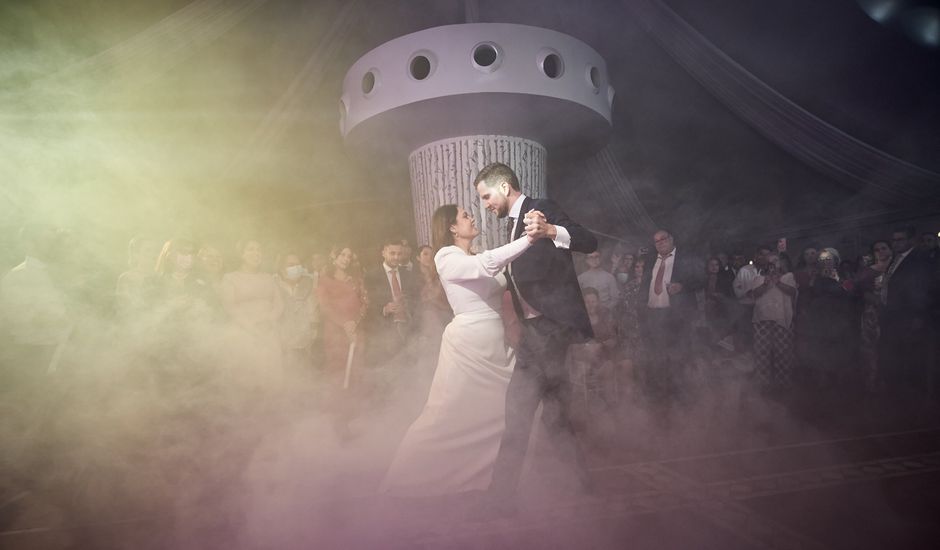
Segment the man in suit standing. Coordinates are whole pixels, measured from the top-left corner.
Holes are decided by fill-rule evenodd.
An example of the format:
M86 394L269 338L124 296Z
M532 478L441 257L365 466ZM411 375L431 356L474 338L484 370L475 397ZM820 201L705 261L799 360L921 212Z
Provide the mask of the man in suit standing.
M925 256L922 250L915 248L915 230L911 226L893 230L891 242L895 257L885 273L881 293L882 307L879 321L881 332L879 343L879 370L884 373L886 385L895 390L905 388L924 388L927 382L928 368L926 364L928 318L932 274L931 263Z
M412 273L400 267L402 256L402 240L388 238L382 248L383 263L365 275L365 284L369 303L366 314L367 345L369 362L374 366L378 366L388 361L404 350L415 327L414 306L417 295L417 284Z
M593 336L571 255L572 250L588 254L597 249L597 241L592 234L567 216L559 206L551 200L530 198L521 193L517 177L509 166L495 162L482 169L473 183L486 206L500 218L508 217L511 239L517 239L527 230L530 236L546 236L509 265L507 274L513 305L521 324L521 338L516 354L516 365L507 391L506 404L506 429L501 441L486 505L493 507L485 513L513 512L516 493L535 413L539 404L543 404L542 421L553 439L561 459L574 466L583 489L590 490L591 484L584 456L575 436L569 416L571 390L565 360L569 344L584 341Z
M672 233L664 229L658 229L653 236L656 255L655 261L647 262L647 272L641 292L646 304L641 321L651 358L646 378L652 391L663 397L675 397L680 388L681 376L690 358L691 324L697 305L695 293L704 287L704 264L687 252L679 253Z

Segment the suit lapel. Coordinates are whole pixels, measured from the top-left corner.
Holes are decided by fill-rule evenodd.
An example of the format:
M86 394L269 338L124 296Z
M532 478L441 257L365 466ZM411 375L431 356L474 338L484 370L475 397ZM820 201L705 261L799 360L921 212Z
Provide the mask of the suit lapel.
M531 208L531 204L534 200L530 197L526 197L526 198L523 202L519 212L519 217L516 222L516 226L515 230L513 234L513 240L518 239L522 234L524 230L524 223L523 219L525 215Z

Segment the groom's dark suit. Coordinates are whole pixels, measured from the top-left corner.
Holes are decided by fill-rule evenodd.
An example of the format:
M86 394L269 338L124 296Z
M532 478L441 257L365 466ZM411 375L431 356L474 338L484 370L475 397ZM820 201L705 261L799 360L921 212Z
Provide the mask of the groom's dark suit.
M570 236L569 249L558 248L550 239L539 239L521 256L511 263L507 271L513 302L522 326L522 337L516 353L516 365L507 393L506 426L495 465L490 493L497 496L512 496L518 483L535 413L539 404L543 404L542 420L555 442L561 458L577 467L582 483L588 483L586 466L572 430L568 412L571 392L565 361L567 349L571 342L588 340L593 334L571 256L571 251L590 253L597 248L596 238L587 230L569 218L557 204L550 200L524 197L518 217L533 209L543 212L549 224L565 228ZM521 237L526 227L522 219L516 222L513 239ZM526 320L526 312L537 311L540 315ZM531 307L526 310L522 302Z

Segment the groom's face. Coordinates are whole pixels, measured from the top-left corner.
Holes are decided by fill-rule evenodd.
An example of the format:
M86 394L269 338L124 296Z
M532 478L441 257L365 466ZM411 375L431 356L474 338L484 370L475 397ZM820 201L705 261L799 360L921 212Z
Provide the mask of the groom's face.
M508 196L510 187L508 183L503 182L494 187L490 187L484 182L480 182L477 186L477 190L484 204L486 209L496 214L498 218L503 218L507 216L510 208Z

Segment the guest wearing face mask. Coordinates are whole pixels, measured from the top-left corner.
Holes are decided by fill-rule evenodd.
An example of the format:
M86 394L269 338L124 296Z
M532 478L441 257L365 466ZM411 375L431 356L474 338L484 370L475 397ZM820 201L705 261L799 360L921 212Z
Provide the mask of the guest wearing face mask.
M313 344L316 339L319 328L319 311L313 279L307 275L300 259L300 255L295 253L286 253L277 259L278 272L275 276L284 305L284 312L279 322L279 332L285 366L294 372L307 373L311 369Z

